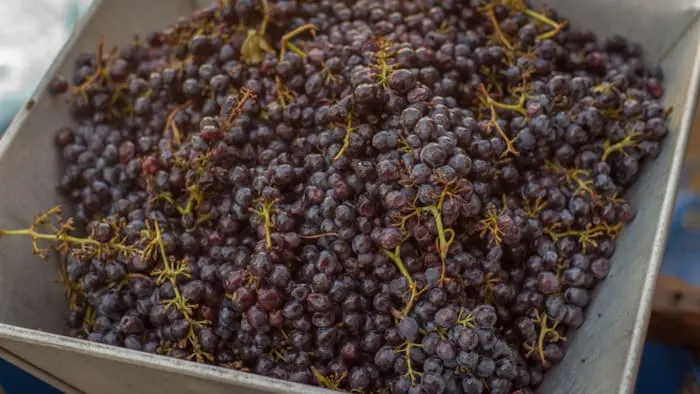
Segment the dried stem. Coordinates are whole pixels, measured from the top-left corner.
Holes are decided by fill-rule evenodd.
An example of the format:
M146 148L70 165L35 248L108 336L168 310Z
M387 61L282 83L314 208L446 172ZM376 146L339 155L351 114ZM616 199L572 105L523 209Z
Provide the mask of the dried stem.
M345 133L342 147L334 157L333 160L335 161L339 159L346 152L350 145L350 135L356 130L353 126L353 115L351 110L346 117L346 123L344 126Z
M174 120L177 113L185 109L191 104L190 99L184 103L176 107L168 116L164 130L165 134L169 128L172 128L173 135L173 139L178 146L182 142L181 133Z
M315 38L318 27L312 24L305 24L289 32L282 36L280 40L280 51L279 58L281 62L283 60L287 49L288 49L300 56L300 57L305 58L306 54L300 49L295 45L290 42L292 39L301 34L308 31Z

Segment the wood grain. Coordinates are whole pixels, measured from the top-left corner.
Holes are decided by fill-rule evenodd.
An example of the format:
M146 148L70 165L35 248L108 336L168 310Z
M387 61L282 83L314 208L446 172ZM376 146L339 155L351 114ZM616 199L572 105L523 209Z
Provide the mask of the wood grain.
M691 133L690 134L687 147L684 168L688 176L688 182L687 187L691 190L697 193L700 193L700 116L696 115L700 113L700 104L696 108L694 120Z
M648 333L648 338L655 341L673 345L682 345L700 349L700 288L696 287L677 278L668 276L661 276L658 280L652 307L652 313Z

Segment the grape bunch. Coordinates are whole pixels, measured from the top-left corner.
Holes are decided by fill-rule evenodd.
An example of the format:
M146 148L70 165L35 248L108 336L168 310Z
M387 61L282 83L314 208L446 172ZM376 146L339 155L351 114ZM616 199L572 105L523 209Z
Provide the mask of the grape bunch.
M616 35L599 41L593 34L574 29L552 10L535 10L520 0L355 0L351 1L225 0L118 50L101 38L96 52L78 55L71 78L56 77L49 86L50 93L67 99L76 124L58 130L55 138L65 166L57 188L70 202L71 219L58 206L43 213L26 229L0 231L0 235L30 236L34 253L43 257L58 252L61 278L69 301L71 334L89 340L328 388L359 393L530 393L541 383L547 370L565 358L566 333L581 326L595 285L607 276L618 236L636 213L621 194L635 181L644 162L657 157L671 111L659 103L663 90L661 70L644 66L641 48Z

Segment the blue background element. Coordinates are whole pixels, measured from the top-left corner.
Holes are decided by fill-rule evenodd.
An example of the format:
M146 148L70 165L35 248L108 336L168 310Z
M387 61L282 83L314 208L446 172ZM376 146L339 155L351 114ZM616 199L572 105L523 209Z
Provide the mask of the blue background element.
M0 386L5 392L5 394L60 394L60 392L36 378L4 360L0 359Z
M700 213L700 196L695 195L681 188L677 198L662 268L661 274L676 277L696 286L700 287L700 266L698 262L700 254L700 228L687 227L683 225L683 218L692 211ZM638 377L636 394L678 393L682 387L685 376L697 368L693 362L691 354L687 349L648 342L645 347Z
M667 393L672 394L679 393L682 387L686 375L694 368L691 353L686 349L681 347L669 346L651 342L646 342L637 380L636 394L656 394Z
M42 76L61 48L63 40L67 39L71 31L82 14L91 4L93 0L29 0L25 1L13 0L0 0L0 134L25 102L30 97Z

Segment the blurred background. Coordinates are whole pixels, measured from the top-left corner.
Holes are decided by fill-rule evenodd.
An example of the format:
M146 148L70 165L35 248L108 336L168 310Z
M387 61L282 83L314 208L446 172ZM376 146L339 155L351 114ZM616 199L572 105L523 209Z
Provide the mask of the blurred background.
M49 64L60 50L82 12L91 4L92 0L0 0L0 130L4 130L18 109L30 95Z
M0 134L4 131L17 111L30 96L49 65L62 47L80 16L90 5L93 0L0 0ZM636 394L677 393L700 393L698 378L700 374L696 357L700 352L700 304L693 321L679 311L666 308L664 317L659 313L653 314L649 340L646 345L640 369ZM700 116L696 122L689 146L684 183L679 192L660 282L657 286L657 294L661 291L686 292L700 296L700 266L698 262L700 254L700 222ZM58 394L59 392L23 371L0 359L0 394ZM667 328L671 326L677 329L678 321L695 334L677 343L667 340ZM669 336L673 336L679 332L675 330Z

